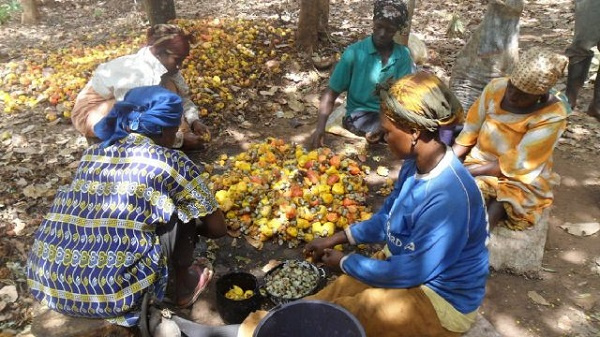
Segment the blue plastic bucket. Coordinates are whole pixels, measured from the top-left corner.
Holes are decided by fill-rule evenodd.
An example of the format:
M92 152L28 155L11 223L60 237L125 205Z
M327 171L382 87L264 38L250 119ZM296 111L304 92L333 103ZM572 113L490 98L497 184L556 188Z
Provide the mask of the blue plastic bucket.
M363 327L355 317L345 309L337 305L327 302L315 300L299 300L297 301L288 303L276 308L270 312L261 320L254 333L253 337L317 337L321 336L334 337L366 337Z

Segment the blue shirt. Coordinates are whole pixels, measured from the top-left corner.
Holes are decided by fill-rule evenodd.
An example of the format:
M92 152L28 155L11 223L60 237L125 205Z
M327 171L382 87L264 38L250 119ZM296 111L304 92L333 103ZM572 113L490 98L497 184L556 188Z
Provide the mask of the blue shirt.
M347 47L332 74L328 86L337 93L348 92L347 96L346 115L350 115L354 111L365 111L378 112L380 108L380 99L375 93L376 85L383 82L392 77L396 79L400 78L415 71L415 66L408 48L396 43L386 65L382 64L381 56L374 46L371 36L368 37Z
M168 275L167 261L162 253L156 228L168 222L174 216L185 222L208 215L217 209L217 203L201 176L201 170L182 152L156 145L147 137L137 134L131 134L104 149L93 145L85 151L71 184L59 190L49 212L36 232L28 263L28 284L33 296L52 309L70 316L97 318L105 318L121 325L132 326L137 323L140 300L147 289L160 300L165 292Z
M449 148L441 162L428 174L417 174L415 160L407 160L403 165L394 190L382 207L370 220L349 227L346 232L351 243L372 243L385 241L392 255L385 260L378 260L351 253L342 260L341 265L344 272L371 286L389 288L410 288L424 284L441 296L462 313L469 313L477 309L483 300L488 272L488 251L486 246L489 233L484 200L473 178Z

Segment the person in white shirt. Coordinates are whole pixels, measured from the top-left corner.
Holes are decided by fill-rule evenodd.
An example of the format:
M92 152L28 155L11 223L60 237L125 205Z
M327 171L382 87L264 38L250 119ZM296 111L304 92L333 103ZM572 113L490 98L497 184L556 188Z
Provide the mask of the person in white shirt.
M131 89L143 86L160 85L178 94L183 98L184 106L184 113L181 126L178 133L173 147L188 150L200 149L211 137L208 129L199 119L198 109L188 97L189 88L179 70L184 59L189 55L190 45L190 37L181 30L178 26L169 24L159 24L150 28L147 33L147 45L134 54L121 57L99 65L88 83L78 95L72 113L72 121L75 128L85 136L92 143L96 142L97 138L93 131L94 125L108 114L115 102L123 100L126 93Z

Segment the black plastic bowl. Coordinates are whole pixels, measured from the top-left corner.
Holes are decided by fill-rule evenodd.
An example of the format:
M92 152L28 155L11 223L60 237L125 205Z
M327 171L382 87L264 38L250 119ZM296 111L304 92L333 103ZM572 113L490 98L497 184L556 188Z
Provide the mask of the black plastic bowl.
M218 279L216 283L216 301L217 309L223 320L229 324L239 324L252 312L260 308L262 298L259 293L257 280L255 276L249 273L243 272L233 272L225 275ZM234 300L226 298L225 295L235 284L244 290L252 290L255 296L242 300Z
M314 300L302 300L285 304L278 307L269 312L266 317L261 320L252 337L322 337L366 337L365 331L360 323L350 312L338 305L322 301Z

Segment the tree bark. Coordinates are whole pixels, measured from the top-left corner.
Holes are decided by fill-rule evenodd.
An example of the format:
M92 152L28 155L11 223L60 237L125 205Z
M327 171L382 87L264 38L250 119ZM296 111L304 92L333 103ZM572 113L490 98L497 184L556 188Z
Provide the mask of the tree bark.
M21 18L21 24L33 25L39 23L39 12L37 6L36 0L22 0L20 1L23 12Z
M167 22L176 18L176 16L174 0L144 0L144 3L150 24L150 25L161 24L167 23Z
M329 5L329 0L318 0L318 34L321 35L326 35L328 31L328 24L329 12L330 8Z
M523 0L490 0L484 19L471 38L458 55L453 67L450 82L450 86L463 106L467 111L479 96L489 81L495 78L506 76L511 70L518 58L519 19L523 9Z
M407 25L402 29L397 32L394 38L394 41L405 46L408 46L409 35L410 35L412 19L415 6L415 0L402 0L406 3L408 10L408 14Z
M297 30L296 33L296 45L298 49L311 53L317 44L320 32L326 34L329 14L329 0L300 0L300 10Z

